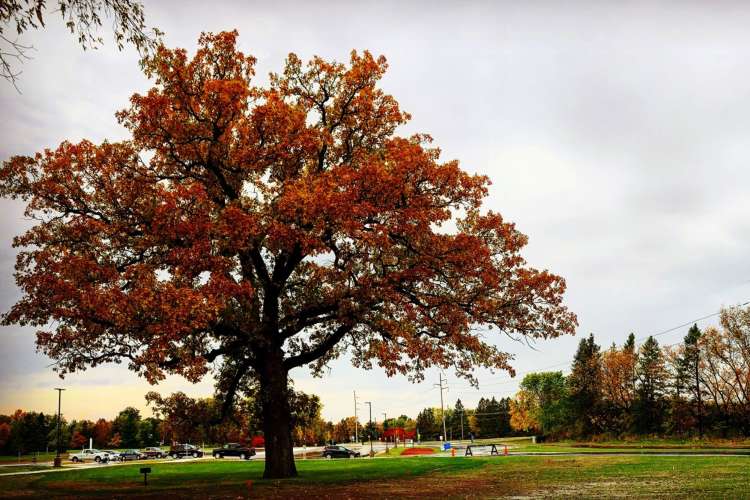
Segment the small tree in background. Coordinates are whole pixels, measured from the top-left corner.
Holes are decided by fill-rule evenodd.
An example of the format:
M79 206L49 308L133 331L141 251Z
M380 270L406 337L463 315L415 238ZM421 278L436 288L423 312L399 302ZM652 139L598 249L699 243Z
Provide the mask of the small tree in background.
M101 448L107 446L112 436L112 424L105 419L101 418L95 424L92 432L93 436L93 442L95 447Z
M545 434L564 434L568 432L568 427L571 423L569 383L561 371L553 372L530 373L525 376L520 385L522 397L526 399L526 411L531 412L531 421L535 422L539 430Z
M113 423L113 431L119 435L121 446L127 448L136 448L140 446L139 433L141 420L140 411L132 407L127 407L118 414Z

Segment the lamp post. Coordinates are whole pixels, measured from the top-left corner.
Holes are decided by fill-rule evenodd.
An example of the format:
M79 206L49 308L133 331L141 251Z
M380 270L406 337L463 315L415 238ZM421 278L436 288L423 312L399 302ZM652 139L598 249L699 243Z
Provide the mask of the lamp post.
M368 432L370 440L370 457L374 456L373 446L372 439L372 403L370 402L365 402L369 407L369 427Z
M61 459L60 455L61 441L61 393L66 389L62 388L54 388L54 390L58 391L58 404L57 427L57 443L56 456L54 460L54 467L61 467Z
M388 454L388 439L386 435L385 434L385 429L387 418L386 412L383 412L384 420L383 424L384 432L384 437L386 449L386 454Z

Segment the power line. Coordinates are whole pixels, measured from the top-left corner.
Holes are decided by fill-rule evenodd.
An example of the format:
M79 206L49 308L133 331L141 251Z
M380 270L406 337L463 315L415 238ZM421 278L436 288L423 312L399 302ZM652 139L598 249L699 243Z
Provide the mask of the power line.
M712 317L720 315L722 311L720 310L713 313L687 322L683 324L673 327L663 331L635 339L638 341L647 339L649 337L655 337L663 335L696 323ZM750 300L745 302L734 307L742 307L746 305L750 304Z
M689 321L674 327L652 334L640 337L635 341L639 342L648 338L664 335L707 319L721 314L722 310ZM560 367L570 367L572 361L568 361L545 367L515 373L517 376L544 371ZM482 385L499 385L497 386L516 384L518 379L499 382L489 383ZM733 307L742 307L750 305L750 300L748 300ZM482 390L472 386L458 386L458 388L472 388L480 392ZM485 393L504 393L507 391L482 391ZM477 394L467 391L459 391L458 394ZM666 344L661 347L670 347L675 345L680 342L672 344Z

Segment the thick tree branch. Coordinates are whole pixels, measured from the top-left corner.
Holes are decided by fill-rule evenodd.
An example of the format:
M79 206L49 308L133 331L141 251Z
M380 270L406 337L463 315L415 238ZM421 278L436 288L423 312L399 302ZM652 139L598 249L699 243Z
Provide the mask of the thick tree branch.
M285 359L283 363L284 368L288 370L301 366L314 361L326 354L330 350L347 334L353 329L354 324L347 323L341 325L332 333L312 349L291 357Z

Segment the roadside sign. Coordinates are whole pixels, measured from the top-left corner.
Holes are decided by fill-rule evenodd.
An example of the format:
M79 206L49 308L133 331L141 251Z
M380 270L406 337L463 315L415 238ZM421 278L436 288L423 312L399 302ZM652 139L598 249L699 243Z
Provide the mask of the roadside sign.
M152 472L151 467L143 467L141 468L140 469L140 473L144 475L144 486L147 486L147 475Z

